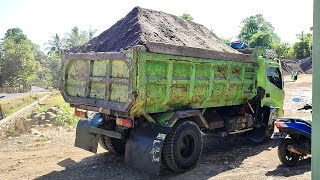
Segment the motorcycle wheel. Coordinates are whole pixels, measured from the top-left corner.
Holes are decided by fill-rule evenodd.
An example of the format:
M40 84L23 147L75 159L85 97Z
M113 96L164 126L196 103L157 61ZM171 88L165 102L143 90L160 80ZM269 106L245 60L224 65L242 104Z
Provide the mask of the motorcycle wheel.
M278 155L280 162L289 167L295 166L298 162L301 156L295 153L288 151L287 147L289 146L287 145L297 144L295 140L287 138L282 141L278 148Z

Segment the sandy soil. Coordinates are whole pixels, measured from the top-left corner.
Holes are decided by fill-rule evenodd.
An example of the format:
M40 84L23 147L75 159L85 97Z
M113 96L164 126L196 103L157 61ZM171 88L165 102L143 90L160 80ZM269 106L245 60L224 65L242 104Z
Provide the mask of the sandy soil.
M308 103L312 103L312 74L304 74L298 76L298 80L294 83L290 78L290 76L286 76L284 77L285 85L284 89L285 91L284 110L285 116L290 117L297 117L312 120L312 114L308 111L298 111L297 109L301 108L304 104ZM301 101L302 102L293 102L293 97L300 97Z
M176 16L162 12L138 7L135 7L134 9L108 29L82 47L76 48L71 51L76 52L88 52L92 51L97 52L103 52L127 50L128 49L135 45L145 45L147 41L152 42L166 43L168 44L192 47L208 49L219 51L227 52L240 53L224 43L211 31L202 25L191 21L184 20Z
M273 140L260 144L256 144L249 141L244 137L238 136L225 139L217 139L213 138L208 135L204 135L204 146L203 153L197 167L189 172L178 174L170 173L163 176L153 176L130 167L123 162L123 157L114 155L99 148L99 152L96 155L74 147L73 146L76 131L63 129L60 131L52 127L53 128L38 129L42 134L42 136L30 134L15 138L0 140L0 179L32 179L36 178L41 179L311 179L311 158L309 157L301 161L296 167L288 168L282 165L278 159L277 154L277 150L278 140ZM285 115L303 117L311 119L310 112L300 112L296 110L304 104L304 102L296 103L291 100L296 96L301 96L302 101L311 101L311 75L303 75L295 82L288 82L291 80L286 76L285 89L286 93L285 106Z

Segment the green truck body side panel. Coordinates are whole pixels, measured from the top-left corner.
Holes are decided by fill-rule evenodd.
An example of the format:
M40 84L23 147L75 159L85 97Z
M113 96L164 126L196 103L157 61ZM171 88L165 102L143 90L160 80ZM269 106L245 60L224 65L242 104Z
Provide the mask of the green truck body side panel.
M256 68L253 63L246 63L221 60L195 58L151 53L141 50L139 53L137 91L139 95L131 111L134 114L164 112L168 110L175 110L185 106L196 109L199 108L238 105L243 103L245 98L249 99L255 96L256 92Z
M266 61L261 58L257 62L245 62L203 58L198 58L147 52L144 47L134 47L133 49L125 52L86 54L74 54L66 55L64 77L64 97L67 102L74 105L84 105L124 112L131 116L140 116L144 114L156 113L181 110L186 109L198 109L202 108L228 106L244 104L246 99L251 99L256 96L258 86L266 87L272 91L271 94L279 93L274 91L274 87L266 81L264 64ZM267 105L282 107L281 93L279 97L273 94L271 99L264 98L263 103ZM167 114L156 118L157 123L163 124L170 115ZM260 68L256 65L259 63Z

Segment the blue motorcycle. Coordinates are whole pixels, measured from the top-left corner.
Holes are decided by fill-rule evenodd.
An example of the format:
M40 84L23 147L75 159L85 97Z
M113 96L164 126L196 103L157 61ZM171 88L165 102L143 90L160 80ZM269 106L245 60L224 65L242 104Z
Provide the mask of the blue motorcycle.
M291 167L296 165L302 157L306 156L311 154L311 121L307 120L298 119L292 118L279 118L275 121L275 125L280 131L274 134L274 138L284 138L278 148L278 156L280 161L285 165ZM307 110L312 109L312 105L307 104L302 108L297 110Z

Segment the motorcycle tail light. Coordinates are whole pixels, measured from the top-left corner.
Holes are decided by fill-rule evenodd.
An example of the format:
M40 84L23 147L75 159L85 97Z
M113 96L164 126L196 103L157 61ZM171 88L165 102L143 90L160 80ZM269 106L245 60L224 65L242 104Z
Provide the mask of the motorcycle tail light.
M277 121L276 120L275 125L278 129L283 127L287 127L288 126L284 123L286 122L281 121Z
M133 127L133 121L130 119L121 118L117 118L116 120L116 124L120 126L123 126L129 128Z
M87 116L87 112L86 111L78 110L80 109L75 109L74 115L81 118L85 118L89 117Z

